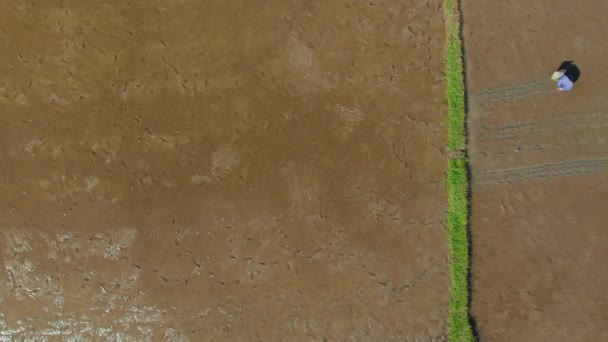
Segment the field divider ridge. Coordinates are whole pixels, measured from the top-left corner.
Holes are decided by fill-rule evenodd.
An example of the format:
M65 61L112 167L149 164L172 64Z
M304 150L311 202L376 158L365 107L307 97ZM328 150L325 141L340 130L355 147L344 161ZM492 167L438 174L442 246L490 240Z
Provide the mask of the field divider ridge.
M446 30L446 47L445 51L446 73L446 94L448 106L448 145L449 157L447 169L448 213L447 219L450 254L450 272L451 276L448 335L451 342L462 342L475 341L472 319L469 312L470 306L470 256L469 233L469 211L470 207L469 196L470 190L466 140L466 106L463 50L461 34L461 17L459 0L444 0L443 4Z

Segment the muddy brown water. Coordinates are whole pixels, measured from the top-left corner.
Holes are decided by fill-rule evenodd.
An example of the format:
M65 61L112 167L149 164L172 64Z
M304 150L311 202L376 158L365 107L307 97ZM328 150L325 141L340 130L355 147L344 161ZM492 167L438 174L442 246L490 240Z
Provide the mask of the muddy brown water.
M64 340L152 341L254 340L368 340L445 341L449 282L445 224L445 104L443 100L443 21L440 1L248 1L42 1L0 1L0 254L0 337L1 341Z
M608 52L607 25L604 15L608 10L608 3L600 0L588 0L575 3L564 1L493 2L482 4L467 0L463 2L465 43L467 53L472 179L473 292L472 311L477 321L481 341L608 341L608 270L605 266L608 238L608 215L606 204L608 200L608 82L608 70L604 63ZM563 60L574 60L583 74L569 93L557 92L550 76Z

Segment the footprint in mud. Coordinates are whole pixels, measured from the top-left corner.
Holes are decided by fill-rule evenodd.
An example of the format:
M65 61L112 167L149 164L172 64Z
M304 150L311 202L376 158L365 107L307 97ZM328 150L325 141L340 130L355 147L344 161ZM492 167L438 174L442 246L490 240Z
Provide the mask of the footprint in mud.
M230 174L234 168L238 166L240 162L240 158L237 151L234 147L230 146L225 146L212 153L211 159L212 169L211 171L214 177L220 179Z
M295 71L304 79L324 88L329 88L329 81L322 76L320 64L319 60L315 52L294 34L292 34L289 38L286 45L286 50L288 59L294 71Z
M347 106L337 105L332 109L337 115L339 119L338 124L336 128L336 133L341 141L345 142L365 119L365 115L358 106Z

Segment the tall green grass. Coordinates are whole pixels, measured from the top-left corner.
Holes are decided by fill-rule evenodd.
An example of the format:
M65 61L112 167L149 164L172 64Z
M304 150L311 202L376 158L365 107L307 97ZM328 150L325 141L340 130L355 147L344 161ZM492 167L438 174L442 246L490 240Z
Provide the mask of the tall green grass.
M465 119L464 72L462 54L462 44L460 36L461 29L460 22L460 15L458 5L458 0L444 0L444 8L447 36L446 61L447 99L448 100L449 112L448 120L449 124L449 131L448 148L451 150L462 150L466 148Z
M475 340L469 317L469 243L468 239L469 217L469 190L466 152L465 106L465 93L464 74L462 50L460 13L458 0L444 0L444 11L447 35L446 60L446 80L448 108L448 147L450 154L447 173L448 201L449 208L448 214L449 241L451 256L451 295L449 307L449 339L453 342L466 342Z

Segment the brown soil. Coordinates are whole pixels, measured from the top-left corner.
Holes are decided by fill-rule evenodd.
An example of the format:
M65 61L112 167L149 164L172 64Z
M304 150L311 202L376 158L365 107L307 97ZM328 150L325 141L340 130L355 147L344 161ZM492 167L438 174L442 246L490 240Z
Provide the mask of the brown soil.
M209 1L196 5L186 1L0 1L0 174L0 243L3 260L0 275L0 340L43 340L179 341L224 340L377 340L444 341L449 281L445 229L445 109L442 78L444 34L441 1L299 1Z
M608 196L608 82L608 68L604 65L608 51L606 12L608 14L608 1L590 0L574 3L566 1L491 2L482 4L468 0L463 5L470 106L470 131L472 165L473 311L482 341L608 341L608 268L604 267L608 254L607 208ZM563 60L574 60L581 70L581 77L571 92L559 93L549 77Z

